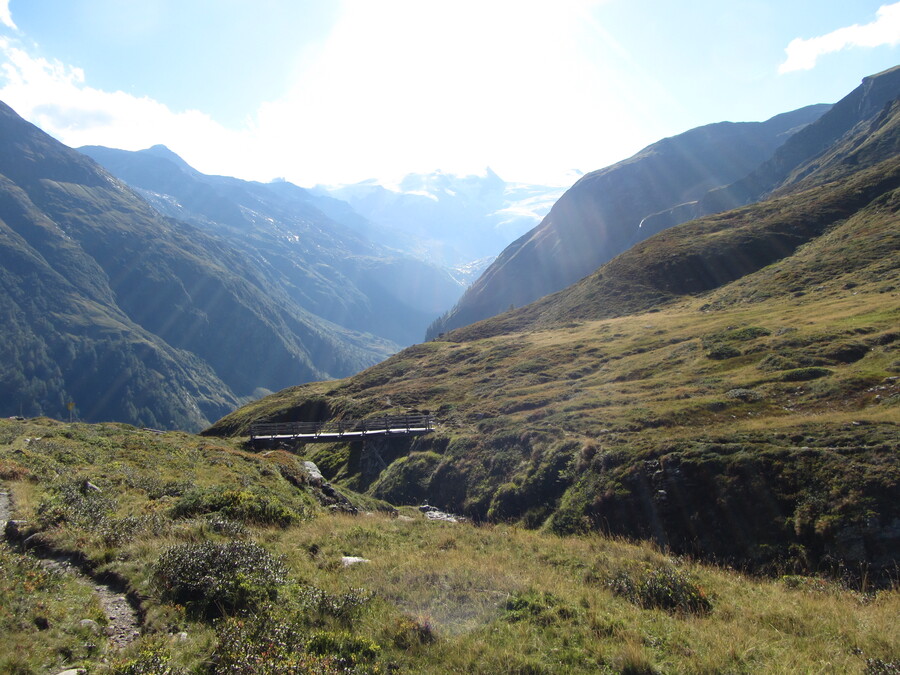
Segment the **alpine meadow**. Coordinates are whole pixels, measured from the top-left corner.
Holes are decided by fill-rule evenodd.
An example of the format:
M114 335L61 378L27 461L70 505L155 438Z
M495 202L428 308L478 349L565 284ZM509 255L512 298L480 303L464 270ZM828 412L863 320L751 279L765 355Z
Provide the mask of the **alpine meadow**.
M409 173L399 182L358 181L303 188L284 178L266 182L206 172L164 138L144 150L114 148L89 140L76 149L0 102L0 674L227 675L442 673L860 673L900 673L900 65L871 75L833 104L814 103L755 122L715 122L671 136L562 187L484 174ZM23 34L29 14L14 1L0 3L0 25ZM72 130L101 125L58 106ZM354 114L378 116L376 101L362 99Z

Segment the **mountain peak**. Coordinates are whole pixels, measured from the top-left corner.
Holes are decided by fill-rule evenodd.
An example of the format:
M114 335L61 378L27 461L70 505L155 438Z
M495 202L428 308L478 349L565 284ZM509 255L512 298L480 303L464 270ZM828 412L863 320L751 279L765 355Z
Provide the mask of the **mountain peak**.
M140 151L142 153L165 159L173 163L184 171L193 174L200 173L187 163L181 156L174 152L166 146L162 144L156 144L147 149Z

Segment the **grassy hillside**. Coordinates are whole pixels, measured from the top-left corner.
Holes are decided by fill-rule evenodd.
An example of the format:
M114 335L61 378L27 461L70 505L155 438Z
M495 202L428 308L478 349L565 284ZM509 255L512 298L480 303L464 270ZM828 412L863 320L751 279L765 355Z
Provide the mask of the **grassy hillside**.
M438 673L791 672L817 670L879 674L900 666L899 591L853 591L836 582L791 575L765 580L697 563L655 549L593 534L564 537L508 526L430 521L411 507L390 515L378 503L347 493L365 512L355 516L328 512L326 490L306 478L296 458L286 453L251 454L231 441L175 433L154 434L123 425L72 425L39 418L21 422L0 420L0 492L8 490L25 545L0 543L0 671L14 673L44 673L82 666L92 673ZM125 649L116 649L101 629L109 622L88 585L37 562L47 551L66 552L100 578L115 579L141 604L142 634ZM342 556L362 557L368 561L345 567ZM528 350L541 344L537 333Z
M817 571L888 581L900 550L900 510L896 498L900 441L900 331L900 161L896 157L769 201L672 228L634 247L571 288L531 305L409 349L350 379L288 389L225 416L208 434L244 435L254 420L355 418L406 408L432 411L439 421L438 433L406 443L318 446L305 449L335 481L399 505L429 501L478 520L518 523L559 533L599 531L651 539L661 545L766 572Z

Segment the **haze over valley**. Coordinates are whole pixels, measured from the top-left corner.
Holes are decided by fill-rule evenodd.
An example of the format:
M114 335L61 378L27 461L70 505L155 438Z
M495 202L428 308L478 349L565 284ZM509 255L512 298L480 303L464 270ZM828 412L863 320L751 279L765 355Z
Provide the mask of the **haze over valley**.
M879 675L900 671L900 65L900 3L762 2L753 5L567 0L556 3L417 0L243 3L0 1L0 673L203 675L249 674L846 672Z

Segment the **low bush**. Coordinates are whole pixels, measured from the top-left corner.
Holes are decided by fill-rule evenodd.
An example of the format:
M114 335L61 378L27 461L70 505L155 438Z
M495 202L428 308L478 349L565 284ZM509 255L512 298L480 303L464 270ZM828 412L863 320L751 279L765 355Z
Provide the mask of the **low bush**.
M280 560L255 543L235 541L220 544L208 542L176 545L162 554L153 568L153 579L163 599L186 606L190 610L206 617L218 616L224 613L253 607L266 600L275 599L280 586L286 582L286 568Z
M116 502L86 479L77 479L62 482L53 486L48 490L48 494L39 504L37 510L37 520L43 528L50 527L63 523L69 523L79 526L92 526L115 510Z
M733 346L725 344L715 344L707 351L706 356L711 359L716 360L724 360L736 357L741 356L741 351Z
M807 360L802 356L798 356L793 354L769 353L757 363L756 367L760 370L766 372L770 372L793 369L805 365L800 361Z
M32 472L26 467L11 459L0 459L0 480L4 480L17 481L32 477Z
M871 348L867 344L857 341L839 341L828 345L820 351L821 355L829 359L842 363L853 363L863 358Z
M712 605L702 588L681 571L670 567L651 567L635 573L628 570L621 570L607 578L606 585L614 594L624 598L644 609L661 609L672 613L705 614L711 611Z
M394 645L400 649L407 650L419 646L435 642L437 638L434 629L430 620L426 618L403 615L394 622L392 633L392 640Z
M323 631L315 634L310 638L306 646L306 651L311 654L319 656L328 656L336 658L342 667L352 667L372 661L378 656L380 649L379 645L373 641L363 637L355 636L346 632Z
M118 517L103 517L91 526L90 531L101 539L106 546L118 546L134 540L138 535L147 534L158 536L169 530L172 522L157 514L150 515Z
M301 514L285 506L278 498L244 490L215 488L211 489L194 489L182 496L172 509L172 515L177 518L216 513L228 519L239 522L286 527L301 519Z
M162 480L156 476L139 473L126 466L123 471L127 482L130 486L145 491L149 499L154 500L164 497L178 497L190 490L191 486L189 482L172 480L166 481Z
M726 398L735 399L745 402L753 402L761 400L764 396L762 394L756 391L744 388L735 388L737 389L732 389L726 392Z
M205 529L210 532L221 535L228 538L235 539L243 538L249 536L249 530L244 524L238 521L232 520L217 512L206 515L202 522Z
M267 675L271 673L336 672L325 669L319 671L311 670L314 665L305 653L306 635L287 623L272 620L265 615L257 617L223 619L217 626L217 644L215 652L215 667L211 672L217 675Z
M900 660L894 661L885 661L881 659L873 658L866 659L865 675L900 675Z
M300 604L306 612L324 617L332 617L342 622L349 623L358 615L362 607L369 603L374 596L373 592L359 588L354 588L347 592L339 594L333 594L312 586L308 586L300 591Z
M210 675L271 675L294 673L314 673L318 675L374 675L383 671L375 660L380 652L380 646L373 641L344 632L323 631L309 635L295 623L287 620L273 606L268 606L255 616L226 618L217 623L217 641Z
M136 655L113 664L111 671L112 675L188 675L186 671L171 664L169 651L164 645L155 644L151 641L141 647Z
M771 335L771 331L767 328L756 326L748 326L746 327L734 329L724 332L721 337L734 340L742 341L754 339Z
M512 594L504 605L505 619L510 622L530 621L539 625L548 625L570 619L575 616L577 610L564 604L561 600L551 593L529 590Z
M781 381L788 382L807 381L827 376L833 373L831 370L823 367L805 367L786 371L780 375Z

